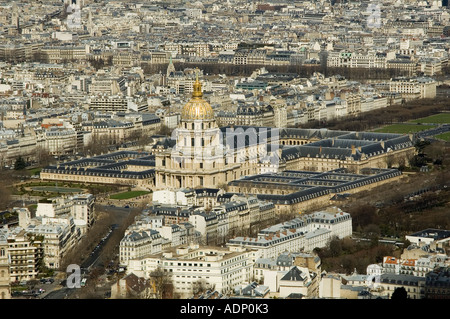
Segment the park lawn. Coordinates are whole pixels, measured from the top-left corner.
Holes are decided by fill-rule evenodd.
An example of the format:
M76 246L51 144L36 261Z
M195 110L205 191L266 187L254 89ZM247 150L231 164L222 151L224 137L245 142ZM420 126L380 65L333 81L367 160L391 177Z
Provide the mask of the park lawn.
M29 171L31 176L35 175L39 175L42 169L43 168L35 168L27 170Z
M444 140L448 142L450 142L450 132L446 132L448 133L445 133L434 136L436 138Z
M441 114L437 114L422 118L416 119L417 120L412 120L409 122L416 123L432 123L441 124L450 123L450 113L439 113Z
M127 192L126 192L110 195L110 198L113 199L128 199L151 193L148 191L129 191Z
M414 133L429 129L436 127L432 125L425 125L405 124L392 124L376 130L375 132L388 133L394 133L403 134Z

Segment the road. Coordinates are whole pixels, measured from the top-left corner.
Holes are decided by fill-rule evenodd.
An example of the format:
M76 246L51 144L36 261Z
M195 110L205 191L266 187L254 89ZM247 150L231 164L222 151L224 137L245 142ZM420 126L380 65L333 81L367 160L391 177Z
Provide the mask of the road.
M112 236L115 231L118 231L118 227L121 221L125 220L131 212L131 208L118 207L112 206L100 206L99 208L109 213L116 215L115 221L118 222L111 225L111 230L98 244L94 250L88 258L81 264L80 269L81 267L82 278L88 277L90 269L97 267L105 267L101 263L101 258L102 250L108 242ZM42 299L70 299L72 295L78 288L68 288L65 284L60 286L60 283L55 283L52 291L48 291L48 292L42 295Z

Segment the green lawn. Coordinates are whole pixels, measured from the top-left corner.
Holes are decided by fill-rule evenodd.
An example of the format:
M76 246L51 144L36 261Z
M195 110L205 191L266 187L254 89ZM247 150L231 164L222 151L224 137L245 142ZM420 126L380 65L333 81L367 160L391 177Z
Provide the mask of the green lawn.
M148 191L127 191L129 192L117 193L119 194L110 195L110 198L113 199L128 199L143 195L151 193Z
M42 192L61 193L78 193L83 191L83 189L77 188L60 187L52 186L37 186L35 187L31 187L32 191Z
M441 139L446 141L449 142L450 142L450 132L448 132L446 133L440 134L435 136L435 138Z
M427 117L414 120L409 121L411 122L416 123L434 123L439 124L450 123L450 113L442 113L433 115Z
M35 175L39 175L41 170L43 169L41 168L35 168L27 170L29 171L31 176Z
M414 133L433 128L434 127L436 126L431 125L427 125L407 124L394 124L382 128L375 131L375 132L390 133L406 134L410 133Z

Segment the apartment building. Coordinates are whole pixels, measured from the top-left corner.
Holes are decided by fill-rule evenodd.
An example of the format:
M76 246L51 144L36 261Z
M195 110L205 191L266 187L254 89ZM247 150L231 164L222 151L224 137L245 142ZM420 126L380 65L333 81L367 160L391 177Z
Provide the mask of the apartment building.
M422 58L418 60L418 72L421 72L425 76L431 77L440 74L442 71L442 67L445 62L444 59L440 58Z
M332 51L328 53L327 60L327 67L338 67L361 68L380 68L382 69L387 67L387 61L395 58L395 52L384 52L368 51L364 52L340 51Z
M49 154L56 156L58 156L77 153L78 145L77 138L77 133L74 129L68 128L61 128L53 127L48 130L44 131L45 147Z
M133 273L138 276L148 278L153 271L160 269L169 276L174 285L174 292L185 298L192 296L195 285L203 285L207 287L214 287L215 290L224 294L232 291L234 287L249 282L251 278L253 263L252 252L242 248L237 247L232 249L215 247L200 247L197 245L175 247L167 251L133 260L128 264L127 273Z
M0 259L2 262L2 266L0 270L0 278L3 278L3 291L7 297L5 276L8 276L8 282L18 282L24 280L36 279L40 271L40 264L44 256L44 242L43 237L30 234L25 230L21 228L17 228L13 229L0 229Z
M153 196L152 198L154 203L157 203L163 205L170 205L189 206L193 206L195 199L195 193L193 190L185 189L181 189L176 191L172 190L160 190L153 192Z
M407 295L407 299L423 299L425 295L425 278L411 275L407 275L387 274L387 273L382 275L377 284L377 288L381 291L379 294L389 299L397 288L405 288Z
M421 99L426 98L432 98L436 97L436 89L437 83L434 79L427 77L400 77L398 78L392 78L389 83L389 91L391 92L400 93L405 100Z
M308 252L318 247L325 247L331 238L335 236L342 238L351 236L352 231L351 218L349 214L334 208L328 211L322 211L302 216L281 224L277 224L259 231L258 237L254 238L250 237L236 237L228 241L227 246L232 247L240 246L257 250L259 258L274 258L285 251L292 252L304 251Z
M71 196L65 196L54 198L47 202L39 202L36 211L36 218L51 218L49 219L55 218L72 219L77 230L81 235L85 234L94 223L94 207L95 199L92 194L78 194ZM27 227L31 222L31 220L26 221Z
M233 124L243 126L254 126L277 127L283 127L282 123L286 123L286 118L283 118L282 112L286 112L285 106L259 105L240 105L237 109L235 116L235 120ZM287 117L287 114L284 115Z
M23 135L17 135L13 138L7 138L0 140L0 162L3 166L7 166L12 167L19 156L23 158L27 162L31 161L36 159L36 149L39 144L39 140L35 133L27 129L23 131Z
M378 96L374 96L370 97L362 98L360 102L360 111L363 112L367 112L383 108L386 108L388 105L388 97Z
M141 65L150 64L167 64L169 60L170 53L162 51L150 51L141 55ZM167 50L165 51L169 51L171 50Z
M68 62L74 60L86 60L87 56L90 51L89 45L82 46L70 45L65 46L43 46L40 50L40 56L42 60L47 63L61 63Z
M168 225L164 225L156 229L161 235L162 237L170 242L170 247L173 247L181 245L189 244L193 242L199 243L197 234L193 235L192 234L195 230L194 226L189 223L184 223L180 225L174 224Z
M119 261L121 265L127 265L130 260L135 259L141 258L146 255L160 253L162 249L164 239L158 231L151 229L146 230L133 230L126 234L125 235L120 242L119 251Z
M405 74L407 76L413 76L416 74L418 65L416 61L408 59L396 58L398 59L388 60L386 63L386 68L396 70L400 72L401 74Z
M245 247L249 249L257 249L259 258L272 258L285 251L299 251L305 248L305 238L303 232L295 229L291 230L285 230L271 234L264 235L260 234L257 238L247 237L235 237L227 242L227 247Z
M2 112L3 117L1 118L8 119L20 119L25 117L27 113L27 101L24 99L4 99L0 100L0 112Z
M356 116L354 115L359 115L361 112L361 96L359 92L355 91L346 90L342 90L339 94L340 99L346 102L347 110L347 115Z
M94 223L95 219L94 215L95 211L95 197L91 194L76 194L71 199L71 210L70 214L74 219L75 224L81 229L82 234L88 231L88 230Z
M444 267L439 267L428 273L425 278L425 283L424 287L425 293L424 297L427 299L450 299L450 267L446 266Z
M427 274L440 267L445 267L448 263L448 258L446 255L438 254L434 254L428 255L424 253L421 258L396 258L392 256L387 256L383 257L383 262L379 264L373 264L368 266L367 271L368 275L378 276L384 274L409 275L419 277L426 277Z
M0 299L11 299L10 274L10 270L9 257L7 252L8 250L8 246L6 237L0 233Z
M319 290L320 274L311 271L307 268L297 266L293 266L290 270L282 274L279 279L278 284L278 296L281 298L288 298L292 295L298 295L304 298L314 298L319 296Z
M119 49L114 51L112 57L112 61L113 65L120 67L127 68L136 67L134 66L139 66L140 57L141 53L136 51L130 50Z
M124 93L126 90L125 84L126 80L124 76L113 76L99 75L92 78L91 82L89 86L89 93L92 95L114 96L120 93Z
M202 236L201 243L203 245L217 245L217 237L218 231L217 232L218 223L217 215L213 212L207 214L207 213L196 211L189 217L189 221Z
M178 43L164 43L164 50L167 52L171 52L175 53L180 56L189 56L206 57L210 55L210 44L203 42L192 42L194 43L186 42L182 42Z
M336 207L331 207L325 210L312 213L308 215L308 219L310 219L309 226L311 230L324 228L331 231L333 235L341 239L352 236L352 229L351 218L350 214L344 212L340 209Z
M442 250L444 247L449 245L450 241L450 230L445 230L430 228L429 228L407 235L406 234L406 239L410 241L411 243L416 245L419 247L429 246L433 246Z
M45 266L51 269L57 269L60 267L62 259L75 245L81 237L81 232L79 228L77 228L72 217L63 217L57 218L47 217L43 217L41 223L31 224L26 228L27 232L42 239L43 250L44 252L43 261Z
M44 44L37 42L23 42L21 43L8 43L0 45L0 60L9 62L14 63L18 63L28 61L33 61L39 54L41 48Z
M199 205L199 193L202 200L206 191L213 191L208 189L199 189L192 193L187 190L175 191L157 191L157 201L167 203L148 209L152 213L164 217L164 224L167 225L173 223L180 224L189 222L201 237L200 239L202 243L207 245L225 243L225 237L239 233L248 233L259 225L265 225L275 218L275 207L272 202L261 201L254 197L241 196L236 194L224 202L220 199L223 193L213 192L214 196L210 197L215 204L209 204L204 202L200 202L201 205L206 205L201 209L193 209L192 204ZM170 195L175 196L175 194L184 196L189 193L189 205L184 206L178 201L177 203L178 207L175 206L175 198L171 197ZM168 198L162 197L168 195Z
M148 105L147 100L141 97L135 97L120 95L97 95L90 98L88 102L88 106L89 110L103 112L111 113L124 112L139 112L148 111Z

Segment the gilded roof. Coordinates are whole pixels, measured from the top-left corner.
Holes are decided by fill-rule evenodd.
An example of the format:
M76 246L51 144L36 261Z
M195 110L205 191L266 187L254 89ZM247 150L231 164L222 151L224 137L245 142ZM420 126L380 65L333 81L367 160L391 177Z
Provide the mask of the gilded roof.
M181 116L183 120L209 120L214 119L214 112L212 108L209 103L202 98L203 94L202 93L201 84L197 78L196 82L194 83L193 88L194 88L191 100L183 107L182 111Z

